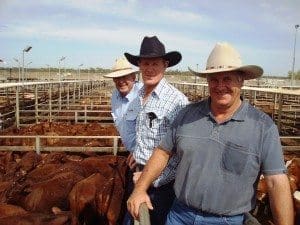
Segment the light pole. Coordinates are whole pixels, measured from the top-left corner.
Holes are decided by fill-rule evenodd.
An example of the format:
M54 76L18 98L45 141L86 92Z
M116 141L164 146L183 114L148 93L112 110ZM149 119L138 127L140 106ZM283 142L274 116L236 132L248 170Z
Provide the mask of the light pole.
M24 82L24 54L25 52L29 52L32 48L31 46L27 46L24 50L23 48L22 55L22 82Z
M48 67L48 81L50 81L50 65L48 64L45 65Z
M296 25L295 26L295 34L294 43L293 56L292 71L292 72L291 86L294 86L295 78L294 70L295 64L295 57L296 47L297 31L299 27L299 24L298 24Z
M78 65L78 74L79 80L81 80L80 73L80 67L84 65L83 64L79 64L81 65Z
M195 74L194 80L195 78L194 82L196 83L197 82L197 78ZM196 64L196 70L198 73L198 64Z
M21 73L20 68L21 66L19 60L15 58L13 58L15 62L16 61L18 63L19 71L18 82L20 82L21 78Z
M61 61L65 60L67 58L63 56L63 58L62 56L59 60L59 83L61 80L61 75L60 71L61 67Z
M0 58L0 63L6 64L6 62L1 59ZM4 74L5 76L5 71ZM0 128L1 130L1 125Z
M27 70L28 72L28 65L29 65L33 62L30 62L26 64L25 73L25 78L24 76L25 80L26 82L28 78Z

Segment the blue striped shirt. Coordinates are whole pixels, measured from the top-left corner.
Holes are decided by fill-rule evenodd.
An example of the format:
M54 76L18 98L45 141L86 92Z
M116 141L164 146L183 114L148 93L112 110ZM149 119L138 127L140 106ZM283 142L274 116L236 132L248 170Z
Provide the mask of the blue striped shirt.
M188 104L188 100L186 96L170 84L163 78L155 88L143 106L142 102L145 91L143 86L138 94L139 98L140 111L139 112L136 123L136 146L134 152L134 157L137 163L144 165L146 164L152 154L154 148L158 146L160 141L165 134L178 113L182 108ZM169 161L167 166L158 179L154 183L154 187L160 186L169 182L174 179L177 165L179 160L175 154Z
M135 131L136 123L136 118L140 109L139 108L139 104L134 102L137 101L138 103L138 92L142 86L142 83L136 82L131 91L127 95L123 97L117 89L114 90L111 100L112 114L115 125L121 137L123 143L127 151L133 151L135 147L136 141L135 142L136 136L136 129Z

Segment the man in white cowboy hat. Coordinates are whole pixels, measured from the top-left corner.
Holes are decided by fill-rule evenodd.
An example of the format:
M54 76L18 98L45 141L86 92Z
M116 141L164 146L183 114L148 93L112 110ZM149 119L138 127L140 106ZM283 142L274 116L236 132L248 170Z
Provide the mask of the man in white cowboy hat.
M155 36L151 37L145 36L141 44L139 55L132 55L128 53L124 54L128 61L132 64L139 67L142 77L144 85L139 92L139 104L141 109L138 115L136 129L137 133L136 140L136 147L133 153L134 158L137 164L137 169L141 171L152 154L153 150L157 146L159 142L166 133L167 129L181 108L182 108L189 102L186 96L166 81L164 77L165 70L177 64L181 61L181 54L176 51L166 52L164 44ZM172 157L169 162L166 168L161 175L148 190L154 209L150 211L150 216L151 224L156 225L164 225L166 218L175 196L174 194L173 185L175 175L175 171L178 161L176 157Z
M121 137L123 143L126 149L127 150L132 153L135 147L135 141L136 137L135 126L136 118L139 111L138 104L134 104L135 99L137 98L137 94L139 90L142 86L142 83L136 81L136 74L138 70L133 68L125 58L118 58L112 68L113 72L107 74L103 77L112 78L116 88L113 92L111 100L112 114L114 122ZM131 161L132 154L130 154L127 161Z
M177 169L174 187L176 198L167 219L167 225L195 224L199 225L210 224L230 224L239 225L243 224L244 214L255 207L255 195L259 177L263 174L266 180L275 225L293 225L292 201L289 183L286 173L278 131L273 121L264 113L258 110L240 97L243 80L258 78L263 74L262 68L254 65L242 66L239 54L233 47L226 43L218 43L212 51L207 61L206 71L200 72L191 71L196 75L207 79L210 97L194 104L190 104L178 114L169 130L153 153L136 185L134 190L126 205L133 216L137 218L139 205L145 201L150 209L152 206L146 191L150 184L162 171L173 152L181 157Z

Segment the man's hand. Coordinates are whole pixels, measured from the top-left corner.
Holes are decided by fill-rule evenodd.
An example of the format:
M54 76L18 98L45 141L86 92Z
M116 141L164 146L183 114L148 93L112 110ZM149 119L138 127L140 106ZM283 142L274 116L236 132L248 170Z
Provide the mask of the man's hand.
M146 191L134 191L131 195L127 201L127 208L129 212L133 217L135 220L139 220L139 208L141 204L145 202L148 208L148 209L153 210L153 207L149 197Z
M136 164L136 162L133 156L133 152L132 154L131 152L127 158L126 162L130 169L133 170L135 168Z

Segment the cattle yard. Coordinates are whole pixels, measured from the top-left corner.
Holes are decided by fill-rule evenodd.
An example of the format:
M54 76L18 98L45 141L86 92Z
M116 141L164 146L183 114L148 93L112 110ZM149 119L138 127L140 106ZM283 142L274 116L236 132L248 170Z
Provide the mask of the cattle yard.
M0 124L1 128L0 137L0 213L7 213L8 217L0 218L0 224L24 224L29 221L37 221L27 224L119 224L124 211L123 198L125 190L125 159L126 153L116 130L111 116L110 99L113 88L112 80L71 80L73 81L51 82L0 83ZM300 120L300 91L243 87L243 97L256 107L261 109L273 119L279 128L283 150L287 161L300 156L300 138L299 134ZM191 102L203 99L208 96L207 84L174 82L173 85L186 94ZM259 200L259 204L254 214L261 219L262 223L269 224L270 213L266 208L265 198ZM296 181L296 190L299 190L300 181ZM85 188L90 191L84 193ZM88 214L87 210L95 214ZM91 186L95 187L92 191Z

